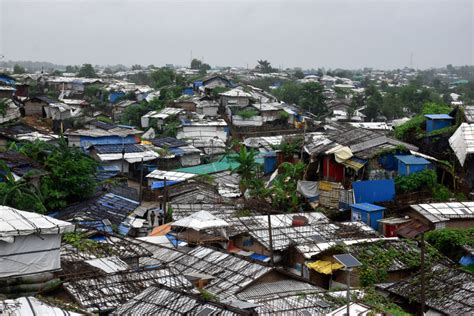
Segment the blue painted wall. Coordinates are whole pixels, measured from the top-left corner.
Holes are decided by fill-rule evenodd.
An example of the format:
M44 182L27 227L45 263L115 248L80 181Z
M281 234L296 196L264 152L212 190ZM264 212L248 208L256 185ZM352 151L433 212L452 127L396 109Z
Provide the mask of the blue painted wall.
M277 162L276 153L274 152L268 152L264 157L264 173L265 175L273 173L276 170L277 166Z
M113 103L117 102L117 100L121 97L125 96L125 93L123 92L117 92L113 91L115 92L110 92L109 97L109 102Z
M426 122L426 132L431 132L440 129L450 126L451 126L452 120L443 120L435 119L437 120L427 119Z
M373 228L374 230L378 231L379 229L379 225L378 220L379 220L383 219L384 214L384 210L374 211L370 212L360 209L356 207L352 206L351 215L352 221L361 221Z
M381 155L380 155L378 159L379 164L386 170L390 171L394 171L398 170L398 159L395 158L395 154L389 153Z
M192 95L190 96L194 95L194 91L192 87L186 87L188 88L184 88L182 92L183 95Z
M407 176L408 175L418 172L428 169L429 165L430 164L412 164L408 165L402 162L403 161L398 161L398 171L399 175Z
M386 180L376 180L360 181L356 181L352 183L355 199L355 203L371 203L389 201L393 201L395 197L395 184L393 179L388 179Z

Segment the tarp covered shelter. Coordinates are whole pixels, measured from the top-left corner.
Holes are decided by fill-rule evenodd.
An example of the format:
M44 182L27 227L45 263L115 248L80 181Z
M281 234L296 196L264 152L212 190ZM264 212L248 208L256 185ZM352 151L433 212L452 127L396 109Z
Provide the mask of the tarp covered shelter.
M185 218L183 218L171 224L172 227L180 227L193 229L197 231L208 229L217 228L227 227L230 225L225 221L218 218L210 213L206 211L200 211Z
M47 216L18 210L5 206L0 206L0 278L25 275L58 270L61 268L60 261L60 253L61 235L66 232L72 232L75 228L73 224L55 219Z

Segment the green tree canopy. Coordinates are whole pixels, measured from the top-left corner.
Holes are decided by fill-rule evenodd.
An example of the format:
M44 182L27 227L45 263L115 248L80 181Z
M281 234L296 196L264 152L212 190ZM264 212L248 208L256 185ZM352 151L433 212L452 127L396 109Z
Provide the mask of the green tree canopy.
M269 61L265 60L258 60L257 63L256 69L262 72L263 73L271 73L275 71L274 67L273 69Z
M60 137L59 146L53 146L40 141L25 144L21 149L20 152L41 163L49 174L42 178L41 183L40 190L45 202L46 207L50 210L53 210L64 207L70 202L78 201L88 197L94 193L96 186L95 176L97 163L78 149L69 147L64 139Z
M15 64L13 69L13 73L16 74L23 74L27 71L24 70L26 69L21 66L17 64Z
M310 82L302 85L301 94L299 105L305 109L316 115L321 115L327 112L327 108L325 102L325 98L323 94L323 87L318 83L314 82Z
M98 77L94 68L91 64L83 64L81 68L79 70L77 75L80 77L91 78L96 78Z

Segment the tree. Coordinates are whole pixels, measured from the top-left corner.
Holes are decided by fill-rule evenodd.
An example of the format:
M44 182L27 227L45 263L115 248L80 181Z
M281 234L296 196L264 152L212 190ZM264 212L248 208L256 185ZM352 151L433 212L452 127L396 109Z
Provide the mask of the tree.
M158 89L165 86L173 84L175 82L176 76L175 72L171 69L164 67L162 67L154 71L150 74L151 80L151 84L154 88Z
M279 98L281 100L287 103L292 104L298 104L300 100L301 90L302 85L291 81L289 81L284 83L278 88L274 91L275 96Z
M15 64L13 70L13 74L24 74L26 72L24 68L21 66L17 64Z
M304 173L305 167L304 163L299 162L295 164L284 162L279 167L279 174L272 183L270 190L270 195L273 207L279 209L289 212L294 212L298 210L298 208L302 202L297 192L297 183L302 177Z
M110 67L106 67L103 71L103 73L108 74L113 74L114 72Z
M132 71L135 70L141 70L143 69L141 65L137 64L133 65L132 65L131 69Z
M45 202L46 207L50 210L54 210L64 207L70 202L78 201L88 197L94 193L96 186L95 176L97 163L89 157L76 148L68 147L65 139L61 136L58 146L52 146L42 142L28 143L23 146L20 151L31 158L42 164L49 174L43 177L40 186L40 190Z
M83 64L78 73L78 77L92 78L96 78L98 77L94 68L91 64Z
M258 65L255 68L263 73L270 73L274 72L274 70L271 66L270 62L269 62L266 60L259 60L257 61Z
M259 170L259 165L255 162L256 153L253 149L249 150L245 146L241 146L238 156L232 157L232 161L238 163L238 166L231 171L240 175L241 179L241 191L244 192L247 187L247 182L253 178L255 178Z
M73 66L69 65L67 66L66 67L65 72L68 73L76 73L78 71L78 67L77 66Z
M207 71L211 69L211 66L210 65L206 63L202 63L199 69L199 73L200 75L204 75L208 72Z
M299 105L305 109L316 115L321 115L325 113L327 109L325 102L325 98L323 94L323 87L318 83L314 82L310 82L302 85L301 94Z
M294 77L297 79L303 79L305 76L304 72L300 69L297 69L294 74Z
M202 64L202 63L199 59L193 58L195 59L192 59L190 66L191 69L193 69L197 70L201 68Z
M2 180L0 183L0 204L27 211L31 211L41 213L45 213L46 209L43 203L43 198L40 193L36 188L36 187L27 182L28 174L25 175L22 179L16 180L15 179L7 165L2 161L0 161L0 167L3 172L1 176Z

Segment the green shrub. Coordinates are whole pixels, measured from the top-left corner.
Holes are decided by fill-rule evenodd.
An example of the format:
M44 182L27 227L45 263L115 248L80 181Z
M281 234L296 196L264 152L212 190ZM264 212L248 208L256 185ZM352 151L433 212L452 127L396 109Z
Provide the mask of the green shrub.
M236 115L240 116L245 119L249 119L253 117L258 115L259 114L256 110L252 109L245 109L236 113Z
M413 173L407 176L397 176L395 179L395 183L397 192L410 192L415 191L426 188L432 188L436 185L437 181L437 176L435 171L430 169L419 172Z

